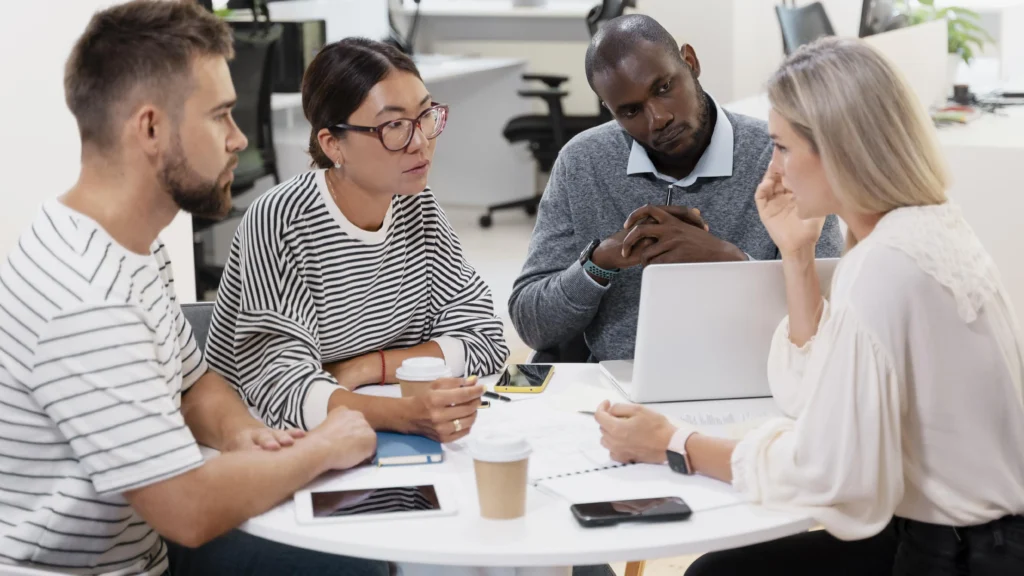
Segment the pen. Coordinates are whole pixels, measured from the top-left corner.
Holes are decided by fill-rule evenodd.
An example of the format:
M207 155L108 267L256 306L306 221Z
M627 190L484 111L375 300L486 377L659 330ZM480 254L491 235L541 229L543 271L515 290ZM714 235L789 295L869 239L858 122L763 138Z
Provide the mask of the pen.
M487 397L492 399L501 400L505 402L511 402L511 398L489 391L484 391L483 395Z
M672 197L673 193L673 187L674 186L670 185L667 188L667 192L665 201L664 205L667 206L671 206Z

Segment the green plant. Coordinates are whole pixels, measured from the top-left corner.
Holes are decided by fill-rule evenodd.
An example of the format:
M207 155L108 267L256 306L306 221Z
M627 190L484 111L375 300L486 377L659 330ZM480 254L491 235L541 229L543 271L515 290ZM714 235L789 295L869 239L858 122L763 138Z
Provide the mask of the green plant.
M980 15L975 11L960 7L953 7L937 8L934 4L934 0L917 0L916 5L911 7L909 0L904 3L911 25L942 19L946 20L948 27L948 53L960 56L968 65L974 57L976 53L981 52L985 45L995 41L992 37L980 24Z

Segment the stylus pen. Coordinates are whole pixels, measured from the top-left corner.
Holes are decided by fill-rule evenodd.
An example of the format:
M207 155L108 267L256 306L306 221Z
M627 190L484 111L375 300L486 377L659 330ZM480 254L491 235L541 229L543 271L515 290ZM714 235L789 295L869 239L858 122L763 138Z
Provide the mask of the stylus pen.
M500 400L507 402L512 402L511 398L489 391L484 391L483 395L489 398Z

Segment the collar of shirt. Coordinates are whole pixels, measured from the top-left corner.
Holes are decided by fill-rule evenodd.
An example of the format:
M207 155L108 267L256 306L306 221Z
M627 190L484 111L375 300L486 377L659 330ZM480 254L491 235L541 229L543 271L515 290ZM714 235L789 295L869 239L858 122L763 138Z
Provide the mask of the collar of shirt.
M627 167L627 175L642 174L653 174L658 178L676 186L685 187L693 185L699 177L732 177L733 171L734 137L732 125L725 113L711 96L707 96L716 110L716 122L709 145L690 174L680 180L658 172L643 146L634 140L632 146Z

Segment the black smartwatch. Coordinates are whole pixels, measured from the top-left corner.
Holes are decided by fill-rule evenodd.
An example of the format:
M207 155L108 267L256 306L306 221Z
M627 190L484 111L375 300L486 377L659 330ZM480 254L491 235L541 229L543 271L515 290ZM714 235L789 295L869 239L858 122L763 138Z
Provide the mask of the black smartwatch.
M690 465L688 455L679 453L671 450L667 450L666 453L667 460L670 467L675 472L686 475L693 475L692 467Z
M619 269L608 270L600 267L593 263L591 257L593 253L602 241L599 239L595 239L583 250L579 258L579 262L586 272L594 276L608 280L615 278L620 273Z

